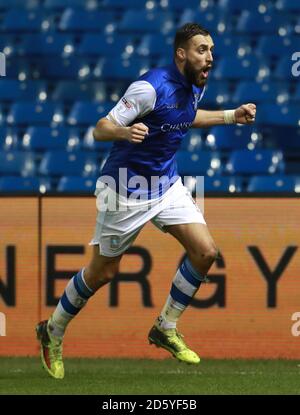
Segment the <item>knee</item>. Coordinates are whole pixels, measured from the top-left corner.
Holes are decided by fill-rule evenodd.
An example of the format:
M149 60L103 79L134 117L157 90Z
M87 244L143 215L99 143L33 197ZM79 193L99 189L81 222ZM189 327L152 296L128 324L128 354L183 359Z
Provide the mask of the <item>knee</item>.
M215 261L218 255L218 251L217 247L213 244L208 246L203 250L203 249L195 251L193 256L194 262L199 263L203 263L207 264L211 266Z

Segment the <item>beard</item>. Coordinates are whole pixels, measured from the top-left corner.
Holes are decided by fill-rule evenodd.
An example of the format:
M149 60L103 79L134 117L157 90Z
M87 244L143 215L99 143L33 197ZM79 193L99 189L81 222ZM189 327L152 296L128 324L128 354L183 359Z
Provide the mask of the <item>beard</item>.
M202 87L206 84L207 80L207 78L202 77L201 72L202 72L202 68L201 70L195 70L192 64L187 60L184 67L184 74L188 81L190 83L198 87Z

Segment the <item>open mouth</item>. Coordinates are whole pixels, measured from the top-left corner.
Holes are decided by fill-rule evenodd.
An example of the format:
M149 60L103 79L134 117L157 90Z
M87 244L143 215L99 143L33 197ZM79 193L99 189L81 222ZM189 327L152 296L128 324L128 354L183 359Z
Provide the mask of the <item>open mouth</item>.
M209 72L211 68L211 66L207 66L209 67L205 67L201 72L202 77L206 79L208 78Z

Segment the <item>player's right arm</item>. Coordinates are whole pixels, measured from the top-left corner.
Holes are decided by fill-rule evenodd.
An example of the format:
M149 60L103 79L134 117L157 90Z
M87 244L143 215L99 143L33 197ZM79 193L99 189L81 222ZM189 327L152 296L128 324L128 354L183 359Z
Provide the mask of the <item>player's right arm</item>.
M125 127L119 126L115 124L107 118L101 118L97 123L96 127L93 131L93 136L95 140L104 141L127 140L133 143L141 143L144 139L148 133L148 128L145 124L141 123L136 123L129 127Z
M149 132L147 126L143 123L134 123L134 121L146 115L154 109L156 100L156 92L152 85L146 81L136 81L131 84L124 95L106 117L99 120L93 132L94 139L106 141L111 140L127 140L133 143L141 143Z

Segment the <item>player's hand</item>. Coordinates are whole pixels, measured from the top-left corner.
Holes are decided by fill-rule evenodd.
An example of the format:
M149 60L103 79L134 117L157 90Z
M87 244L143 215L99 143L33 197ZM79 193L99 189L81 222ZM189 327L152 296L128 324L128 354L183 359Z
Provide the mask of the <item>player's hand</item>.
M234 114L235 116L236 123L243 124L251 124L255 121L256 109L256 105L252 103L242 105L236 109Z
M149 131L148 127L145 124L141 123L137 123L128 128L128 135L126 138L129 142L136 143L142 143L146 136L148 135Z

